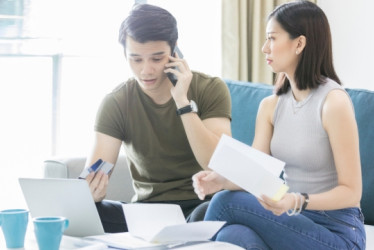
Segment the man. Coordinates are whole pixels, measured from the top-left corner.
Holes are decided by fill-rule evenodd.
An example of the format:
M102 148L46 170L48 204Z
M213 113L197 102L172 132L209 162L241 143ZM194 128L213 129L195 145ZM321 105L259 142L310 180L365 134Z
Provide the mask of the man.
M125 55L134 76L107 95L98 111L95 126L95 141L92 153L85 164L89 166L99 159L113 163L117 160L121 145L123 142L130 169L136 194L133 198L133 202L160 202L179 204L186 216L192 216L192 220L203 219L204 212L190 215L193 210L202 203L194 193L191 179L193 174L208 167L208 163L222 133L230 135L231 103L228 88L222 80L191 71L186 61L173 54L178 37L177 23L174 17L167 11L161 8L146 4L142 4L134 7L121 26L119 40L124 48ZM86 178L88 182L106 232L114 232L127 231L121 203L112 201L102 201L105 197L109 176L99 172L96 176L92 173ZM171 73L178 77L175 87L166 74Z

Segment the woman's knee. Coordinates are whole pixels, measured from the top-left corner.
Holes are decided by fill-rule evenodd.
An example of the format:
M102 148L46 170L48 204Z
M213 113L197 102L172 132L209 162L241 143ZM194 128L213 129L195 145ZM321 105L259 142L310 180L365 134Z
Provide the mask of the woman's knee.
M223 190L213 195L212 200L211 199L210 205L213 205L222 203L226 203L232 199L232 194L236 191Z
M264 250L269 248L261 238L259 235L249 228L243 225L237 224L232 224L224 227L218 232L215 238L216 241L228 242L234 244L238 245L244 248L245 249L259 249Z
M219 220L218 215L221 211L225 209L224 206L226 203L226 201L228 194L231 192L226 190L225 191L221 191L215 194L210 202L206 212L204 220Z

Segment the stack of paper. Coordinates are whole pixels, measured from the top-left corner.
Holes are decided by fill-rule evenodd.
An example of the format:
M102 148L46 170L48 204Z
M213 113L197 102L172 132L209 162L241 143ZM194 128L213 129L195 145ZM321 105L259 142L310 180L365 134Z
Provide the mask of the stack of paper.
M261 199L261 195L265 195L277 201L281 199L288 189L288 187L279 176L283 170L285 163L269 155L255 149L241 142L226 135L222 135L222 136L209 163L209 167L232 182Z
M168 250L172 249L187 250L205 250L209 249L220 250L245 250L240 247L226 242L210 241L206 241L200 242L192 241L177 243L162 244L150 243L135 237L130 234L131 233L125 232L127 233L115 233L96 236L92 236L86 237L84 241L89 241L88 244L100 244L96 242L102 242L110 249L114 248L117 249L131 249L154 250ZM82 250L99 250L106 249L108 248L82 248Z
M100 242L111 248L123 249L127 249L148 248L154 247L157 249L158 246L162 246L162 244L148 242L139 238L132 236L129 232L126 232L122 233L112 233L101 235L90 236L83 238L92 242Z
M202 241L211 239L214 235L225 223L221 221L205 221L186 223L186 221L179 205L169 204L124 204L123 208L125 215L128 228L131 235L141 238L149 242L156 243L181 242L196 241Z
M123 249L145 248L150 249L168 249L192 245L196 246L202 243L209 243L211 239L225 223L224 221L204 221L187 223L179 205L169 204L157 204L137 203L133 204L124 204L123 208L129 233L108 234L95 236L91 236L84 238L102 242L108 246Z

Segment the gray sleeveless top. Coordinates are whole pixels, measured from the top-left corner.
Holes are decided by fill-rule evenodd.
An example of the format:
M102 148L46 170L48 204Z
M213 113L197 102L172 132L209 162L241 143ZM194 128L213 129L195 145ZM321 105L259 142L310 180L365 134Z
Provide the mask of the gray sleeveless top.
M326 83L311 91L308 97L302 101L297 102L292 93L291 89L285 94L279 96L278 102L274 114L274 130L271 142L271 154L286 163L284 174L285 181L290 188L289 192L303 192L311 194L327 191L337 186L337 174L334 162L332 151L327 133L323 128L322 119L322 108L327 95L332 89L341 89L345 91L341 86L331 79L326 79Z

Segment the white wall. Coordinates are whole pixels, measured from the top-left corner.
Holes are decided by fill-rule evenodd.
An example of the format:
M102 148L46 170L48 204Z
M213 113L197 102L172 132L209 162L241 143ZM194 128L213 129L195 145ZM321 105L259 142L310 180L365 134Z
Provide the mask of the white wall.
M374 33L373 31L374 17L373 11L374 7L374 1L364 0L318 0L318 5L325 11L330 23L332 34L333 44L334 62L337 73L345 87L354 88L362 88L374 90Z

